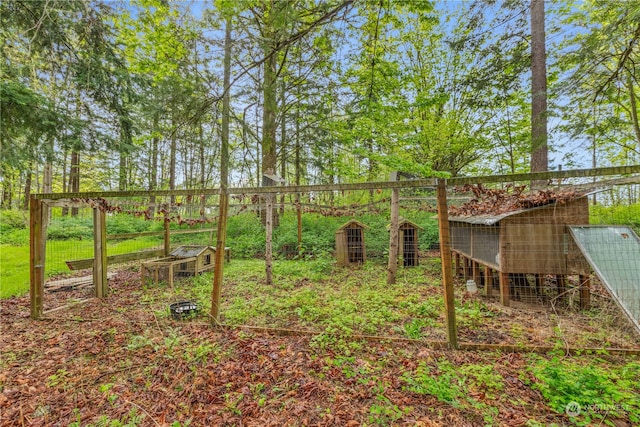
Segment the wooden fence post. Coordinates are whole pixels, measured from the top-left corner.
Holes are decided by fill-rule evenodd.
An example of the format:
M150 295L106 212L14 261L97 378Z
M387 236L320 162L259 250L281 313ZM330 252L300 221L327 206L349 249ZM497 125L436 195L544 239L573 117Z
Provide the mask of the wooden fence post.
M104 211L98 208L94 208L93 217L94 215L94 251L93 274L93 278L95 289L95 296L99 298L105 298L108 294L107 267L106 238L106 215Z
M32 195L30 197L30 314L32 319L38 319L42 316L43 310L44 274L46 238L43 214L43 202Z
M444 292L444 297L446 313L447 340L451 348L458 349L456 319L455 314L454 295L452 271L451 241L448 217L446 186L444 179L437 179L437 205L439 226L440 246Z
M166 211L164 214L164 256L167 257L169 256L171 251L170 230L170 220L169 215Z

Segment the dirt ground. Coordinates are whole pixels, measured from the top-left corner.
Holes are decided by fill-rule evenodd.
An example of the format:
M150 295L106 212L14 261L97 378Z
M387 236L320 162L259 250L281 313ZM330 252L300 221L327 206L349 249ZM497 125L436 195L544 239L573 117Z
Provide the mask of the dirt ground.
M159 314L140 294L138 274L132 271L121 271L109 282L113 293L104 300L95 299L47 315L45 320L30 320L28 296L0 300L0 426L121 426L340 426L391 425L433 426L532 425L574 425L569 415L552 410L538 390L527 368L529 361L527 353L510 353L434 350L412 341L370 340L339 341L323 347L312 335L287 335L230 328L211 327L204 317L183 322ZM486 366L501 379L499 386L493 386L487 380L466 386L466 395L447 396L447 383L439 382L443 389L422 393L406 373L443 372L443 365L462 369L466 366ZM630 356L608 356L612 365L625 363ZM620 417L609 420L619 426L633 425L627 418ZM462 338L473 339L468 331L463 331ZM458 386L452 376L451 390Z

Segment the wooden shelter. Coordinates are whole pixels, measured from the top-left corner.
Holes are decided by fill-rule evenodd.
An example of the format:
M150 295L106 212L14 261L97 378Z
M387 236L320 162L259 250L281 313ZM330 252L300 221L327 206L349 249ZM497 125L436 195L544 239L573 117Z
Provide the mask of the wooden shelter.
M365 244L364 231L368 226L354 219L339 227L335 234L336 246L336 256L338 265L346 266L353 264L363 264L366 260L366 249Z
M141 280L144 285L147 272L152 274L156 283L162 278L166 278L172 288L173 286L174 277L183 277L196 275L214 269L213 259L216 249L212 246L190 245L182 245L170 252L170 256L147 262L142 263L141 270Z
M499 280L501 300L504 305L509 305L510 296L518 285L526 287L528 283L527 276L535 277L535 291L538 292L545 275L555 275L559 294L564 293L567 274L580 275L581 289L581 306L588 306L590 267L578 249L569 232L568 225L585 225L589 223L588 208L588 198L583 196L572 199L527 209L522 209L497 215L477 215L465 217L449 217L452 251L456 260L456 273L462 273L465 279L472 277L477 284L484 283L486 294L490 296L494 280ZM483 277L479 276L483 267Z
M419 265L419 253L418 230L425 230L418 225L404 218L400 218L398 225L398 256L402 258L404 267L411 267ZM387 228L391 228L390 224Z

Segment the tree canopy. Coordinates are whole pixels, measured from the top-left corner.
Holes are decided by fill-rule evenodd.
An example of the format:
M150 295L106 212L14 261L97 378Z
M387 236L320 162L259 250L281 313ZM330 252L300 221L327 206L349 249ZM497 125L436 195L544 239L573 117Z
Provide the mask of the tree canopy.
M288 182L325 183L386 179L390 171L401 170L425 177L500 172L525 172L531 169L531 148L541 136L532 136L532 35L530 3L523 0L454 3L437 1L268 0L197 2L69 0L59 2L10 0L0 3L2 46L0 166L3 205L19 205L29 191L54 191L217 187L221 182L221 152L229 156L222 168L230 186L261 185L264 172L283 176ZM549 167L628 164L640 162L639 78L640 3L609 0L555 1L545 3L542 38L545 43L547 105L533 117L545 117L549 129L543 132L549 148Z

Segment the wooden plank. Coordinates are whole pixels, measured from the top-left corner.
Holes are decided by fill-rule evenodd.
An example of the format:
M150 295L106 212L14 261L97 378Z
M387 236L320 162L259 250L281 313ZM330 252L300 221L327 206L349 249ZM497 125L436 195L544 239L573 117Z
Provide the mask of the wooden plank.
M81 276L79 277L73 277L52 281L45 283L44 287L47 292L52 293L62 291L66 291L78 289L89 286L93 285L93 276ZM115 272L107 272L107 279L111 279L115 276Z
M438 211L439 232L440 238L440 248L442 268L446 321L447 333L447 340L451 348L458 349L454 293L452 271L451 246L451 239L449 227L446 189L445 180L438 178L438 185L437 189L438 199L437 207Z
M139 260L152 258L164 255L164 249L155 249L153 250L139 251L130 253L107 256L106 261L107 265ZM87 259L70 260L65 262L70 270L79 270L91 268L94 262L94 258L85 258Z

